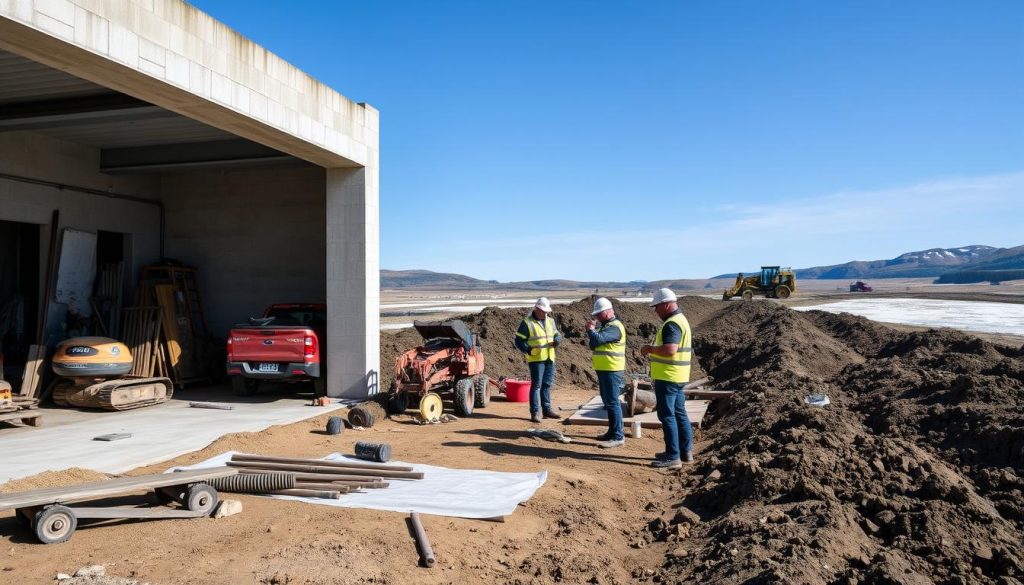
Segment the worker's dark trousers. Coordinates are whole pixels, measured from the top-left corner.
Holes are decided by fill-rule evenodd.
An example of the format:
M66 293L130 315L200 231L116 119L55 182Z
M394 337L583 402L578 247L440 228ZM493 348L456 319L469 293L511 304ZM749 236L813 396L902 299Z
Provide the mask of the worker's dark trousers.
M620 440L624 439L622 410L619 398L622 390L623 373L619 371L597 371L600 394L604 406L607 412L609 424L607 434L610 440Z
M666 451L663 458L670 461L680 459L681 449L684 454L692 451L692 428L686 412L685 403L685 396L683 390L685 383L672 383L660 380L654 380L654 389L656 397L658 418L662 423Z
M552 412L551 399L551 387L553 383L555 375L555 363L551 360L537 362L530 362L529 367L531 380L530 397L530 410L531 414L536 414L542 412Z

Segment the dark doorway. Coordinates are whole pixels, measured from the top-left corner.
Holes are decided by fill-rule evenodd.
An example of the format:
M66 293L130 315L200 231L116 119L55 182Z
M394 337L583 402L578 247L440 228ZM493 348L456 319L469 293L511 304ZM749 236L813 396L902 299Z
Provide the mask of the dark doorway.
M2 358L4 379L17 380L21 378L30 345L36 343L36 327L40 297L40 225L6 221L0 221L0 354Z

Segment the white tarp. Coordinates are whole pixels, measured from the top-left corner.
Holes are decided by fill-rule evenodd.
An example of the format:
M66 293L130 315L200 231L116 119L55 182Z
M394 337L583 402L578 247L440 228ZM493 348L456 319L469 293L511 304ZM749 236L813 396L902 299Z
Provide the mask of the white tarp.
M388 478L389 487L342 495L340 499L329 499L276 495L272 497L338 507L371 509L407 513L413 511L423 514L468 518L493 518L512 514L520 503L529 500L546 481L547 472L518 473L454 469L393 461L389 464L411 466L413 470L425 474L422 480L399 480ZM170 471L200 469L225 465L236 452L226 452L195 465L175 468ZM365 463L366 462L335 453L322 458L329 461L349 461Z

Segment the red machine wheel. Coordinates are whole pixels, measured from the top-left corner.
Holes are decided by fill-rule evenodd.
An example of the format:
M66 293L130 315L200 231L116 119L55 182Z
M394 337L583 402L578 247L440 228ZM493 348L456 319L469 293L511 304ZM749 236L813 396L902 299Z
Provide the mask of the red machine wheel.
M474 410L475 398L474 384L472 378L464 378L456 381L454 392L454 408L456 415L463 417L472 415Z

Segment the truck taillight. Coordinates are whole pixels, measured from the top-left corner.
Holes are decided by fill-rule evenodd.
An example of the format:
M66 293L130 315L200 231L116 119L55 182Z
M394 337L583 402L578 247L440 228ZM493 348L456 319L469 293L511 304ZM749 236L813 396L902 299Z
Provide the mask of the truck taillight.
M308 358L315 357L316 354L315 337L311 336L306 336L304 340L304 356Z
M229 336L227 339L226 351L227 355L227 361L231 362L235 360L233 360L233 345L232 338Z

